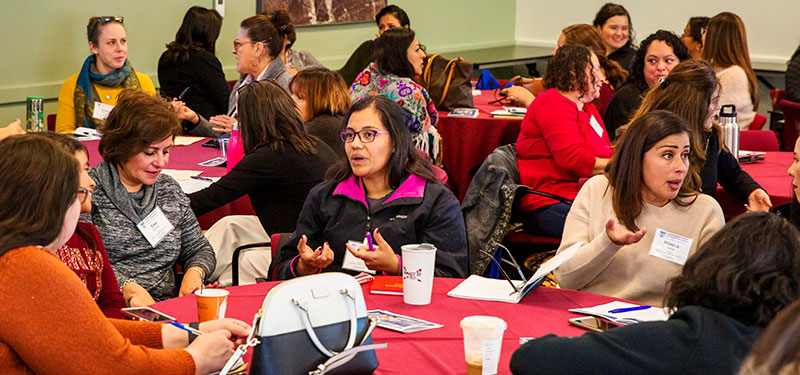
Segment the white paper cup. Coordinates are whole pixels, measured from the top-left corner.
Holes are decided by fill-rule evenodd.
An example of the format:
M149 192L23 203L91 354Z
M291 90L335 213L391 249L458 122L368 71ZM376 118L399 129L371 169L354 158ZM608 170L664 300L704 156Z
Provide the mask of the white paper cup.
M229 291L221 289L207 288L199 289L194 292L196 296L196 302L198 314L198 320L201 322L220 319L224 318L226 313L227 299Z
M405 303L415 305L426 305L430 303L434 273L436 249L435 245L423 243L425 244L411 244L401 246L402 258L403 294Z
M507 325L505 321L499 318L490 316L468 316L461 320L460 325L463 331L464 338L465 358L468 375L497 374L497 370L500 356L503 335Z
M229 141L229 139L227 138L222 138L224 139L220 139L219 142L221 154L222 157L226 157L227 156L226 151L227 153L227 148Z

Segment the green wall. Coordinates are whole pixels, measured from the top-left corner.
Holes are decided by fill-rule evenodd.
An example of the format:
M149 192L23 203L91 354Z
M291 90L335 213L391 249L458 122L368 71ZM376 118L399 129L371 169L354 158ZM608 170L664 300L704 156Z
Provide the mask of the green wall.
M85 27L89 17L95 15L121 15L125 17L129 48L129 58L136 70L149 75L158 86L156 72L158 59L166 44L172 40L186 10L193 5L210 7L213 1L155 0L123 1L118 0L3 0L0 5L0 23L3 27L3 35L0 41L0 127L17 118L24 118L26 95L40 95L45 97L45 114L56 113L58 92L64 79L78 72L84 59L89 53ZM514 43L516 0L483 1L479 0L401 0L394 3L406 10L421 43L427 45L429 52L445 52L510 44ZM318 60L331 69L338 69L357 46L366 39L374 37L376 26L372 23L299 28L295 49L311 51ZM217 53L229 79L235 79L235 57L230 53L240 21L255 13L256 0L227 0L222 30L217 46Z

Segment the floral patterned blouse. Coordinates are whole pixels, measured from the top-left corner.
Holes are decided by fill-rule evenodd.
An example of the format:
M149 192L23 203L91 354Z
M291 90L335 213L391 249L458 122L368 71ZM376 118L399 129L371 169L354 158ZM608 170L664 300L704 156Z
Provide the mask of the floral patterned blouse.
M370 95L382 95L395 101L404 109L408 116L408 124L413 136L427 129L429 125L435 126L438 120L438 115L435 107L426 90L412 79L400 77L392 74L385 75L379 72L375 63L370 63L357 77L350 89L350 96L353 102L360 100Z

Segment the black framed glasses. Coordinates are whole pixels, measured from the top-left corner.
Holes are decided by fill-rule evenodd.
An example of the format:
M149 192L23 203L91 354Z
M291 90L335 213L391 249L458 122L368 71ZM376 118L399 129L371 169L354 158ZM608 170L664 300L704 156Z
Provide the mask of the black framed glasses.
M378 134L391 134L387 131L380 131L372 129L363 129L357 132L352 130L347 130L340 132L340 137L344 143L353 143L357 135L361 143L372 143L375 139Z
M81 204L83 204L88 198L91 194L89 190L85 188L82 188L77 191L77 197Z
M489 257L494 264L498 267L500 273L509 283L514 290L508 295L513 295L514 293L518 293L522 291L522 287L529 281L524 275L522 270L510 251L504 246L498 242L494 241L492 242L498 247L498 251L504 250L510 259L506 259L501 257L501 261L499 261L491 254L483 249L479 249L480 252ZM506 272L502 267L502 263L505 263L515 267L522 281L517 287Z

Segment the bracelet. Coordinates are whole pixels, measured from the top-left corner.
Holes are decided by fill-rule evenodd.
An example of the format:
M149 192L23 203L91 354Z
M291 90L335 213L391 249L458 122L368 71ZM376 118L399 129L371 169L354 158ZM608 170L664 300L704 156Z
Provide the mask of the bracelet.
M198 336L198 335L192 332L188 332L188 341L190 345ZM199 331L199 322L191 322L190 324L189 322L189 327Z
M122 290L126 285L130 283L134 283L136 282L135 279L131 278L129 278L120 286L120 290Z
M192 266L194 267L190 267L187 271L194 271L200 273L202 282L205 282L205 272L203 269L198 266Z

